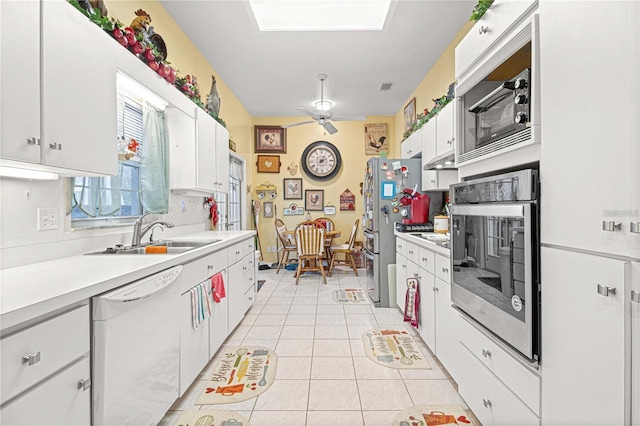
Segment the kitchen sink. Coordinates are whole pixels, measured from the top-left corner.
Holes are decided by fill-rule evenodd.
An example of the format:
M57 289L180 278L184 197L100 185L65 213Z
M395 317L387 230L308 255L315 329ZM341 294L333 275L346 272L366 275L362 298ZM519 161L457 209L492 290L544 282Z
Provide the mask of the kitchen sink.
M208 245L221 241L221 239L216 239L214 240L163 240L151 243L147 243L137 247L117 245L101 251L86 253L87 255L108 254L178 254L183 253ZM166 253L147 253L147 247L166 247Z

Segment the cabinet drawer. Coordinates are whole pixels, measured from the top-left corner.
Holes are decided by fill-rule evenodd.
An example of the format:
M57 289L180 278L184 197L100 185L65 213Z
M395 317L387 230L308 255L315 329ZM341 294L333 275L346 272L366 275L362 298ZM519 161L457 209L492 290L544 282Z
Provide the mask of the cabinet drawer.
M184 265L181 284L181 294L186 292L196 285L225 269L227 264L227 250L225 249L193 261Z
M252 251L251 255L246 255L243 260L243 272L245 275L248 274L253 274L255 269L255 256Z
M473 27L457 46L455 50L455 73L457 77L465 72L480 58L484 55L486 51L507 33L508 31L529 8L536 0L513 1L507 0L496 0L491 7Z
M30 387L89 351L90 347L90 339L89 335L90 325L89 306L85 305L9 336L0 341L2 379L1 383L2 397L3 402ZM31 354L31 361L25 360Z
M418 263L420 267L428 272L433 275L435 274L435 253L425 248L421 247L419 249L419 261Z
M419 246L416 246L418 245L412 243L406 242L406 256L408 260L416 264L420 263L419 262Z
M462 397L481 423L487 425L540 425L540 419L507 387L467 350L461 346L459 356L460 362L457 366L459 373L456 379L459 386L459 392Z
M460 336L460 341L476 358L480 362L484 365L513 391L534 413L539 414L540 402L540 378L530 371L478 330L466 320L462 319L459 324Z
M407 241L399 238L396 238L396 254L405 257L407 257L406 249L408 244Z
M91 410L90 406L91 400L91 394L90 387L78 389L78 383L90 378L90 360L87 356L3 407L0 413L3 424L10 425L90 425Z
M242 259L244 255L244 242L234 244L227 249L227 253L228 265L232 265L232 264L236 263Z
M256 249L255 246L255 242L253 237L251 238L246 240L242 242L243 246L243 255L246 256L250 255L254 255Z
M435 257L435 275L439 278L447 283L450 283L450 277L451 273L450 268L450 259L442 255L436 254Z

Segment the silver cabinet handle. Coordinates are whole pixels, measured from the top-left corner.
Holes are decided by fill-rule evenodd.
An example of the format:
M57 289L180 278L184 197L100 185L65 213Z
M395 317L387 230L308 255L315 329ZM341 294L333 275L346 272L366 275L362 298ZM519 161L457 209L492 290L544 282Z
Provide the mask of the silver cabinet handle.
M31 138L29 138L27 139L27 143L30 145L35 145L39 146L40 144L40 139L35 137Z
M58 150L62 150L62 144L54 143L50 143L49 146L51 149Z
M480 26L479 30L479 34L481 35L489 32L489 28L490 27L482 25L484 26Z
M630 222L630 232L640 234L640 222Z
M91 386L91 378L84 380L79 380L77 384L77 388L78 390L82 389L83 391L87 391Z
M442 267L442 272L444 273L448 273L448 268Z
M439 288L438 287L434 287L434 291L437 292L439 291Z
M631 301L636 303L640 303L640 292L639 292L632 290L631 293Z
M484 407L487 408L491 408L492 406L492 404L490 400L482 398L484 399L482 399Z
M24 364L28 363L29 366L33 365L37 363L41 360L41 354L38 350L38 352L29 354L22 357L22 364Z
M487 358L491 357L491 352L489 350L483 349L482 348L482 353L483 357Z
M422 257L421 260L426 263L428 263L428 259L424 257Z
M614 221L603 221L603 223L602 227L603 231L612 232L618 230L618 231L622 229L622 223L617 223Z
M419 278L419 274L418 273L414 273L414 277L417 278Z
M597 293L603 296L608 297L611 295L615 295L616 293L616 288L605 286L598 284L597 287Z

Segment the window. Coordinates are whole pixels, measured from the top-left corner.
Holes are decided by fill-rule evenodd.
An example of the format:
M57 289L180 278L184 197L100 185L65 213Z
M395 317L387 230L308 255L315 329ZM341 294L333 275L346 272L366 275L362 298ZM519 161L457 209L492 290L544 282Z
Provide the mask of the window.
M168 202L168 192L166 170L166 142L164 113L128 92L118 92L117 127L118 140L113 142L118 144L118 175L111 177L78 177L70 179L72 187L70 194L72 227L87 226L86 221L95 226L97 220L106 221L111 224L130 223L132 218L138 217L145 212L162 213L167 212Z
M216 230L242 230L242 202L241 191L243 180L243 175L244 161L238 157L230 156L230 172L229 193L215 193L214 196L218 207L219 219Z

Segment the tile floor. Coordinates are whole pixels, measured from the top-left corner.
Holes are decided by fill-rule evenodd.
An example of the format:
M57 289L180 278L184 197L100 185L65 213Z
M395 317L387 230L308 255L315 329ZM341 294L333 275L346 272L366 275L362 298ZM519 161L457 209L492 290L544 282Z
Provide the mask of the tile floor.
M430 404L460 404L472 415L443 370L414 331L414 336L433 367L431 370L400 370L383 367L371 361L365 356L361 339L362 333L371 328L386 326L406 326L398 308L376 308L372 305L347 305L334 303L331 296L332 289L364 287L363 277L355 277L351 270L336 268L332 277L327 277L327 285L323 285L319 274L303 274L297 287L292 271L261 270L258 278L266 280L249 312L184 396L175 403L160 424L164 426L172 426L182 410L208 408L237 411L250 420L252 426L357 425L390 425L398 412L415 405ZM207 383L208 372L217 362L225 346L263 346L274 349L278 356L277 379L266 392L255 398L239 403L219 405L195 405L195 401Z

